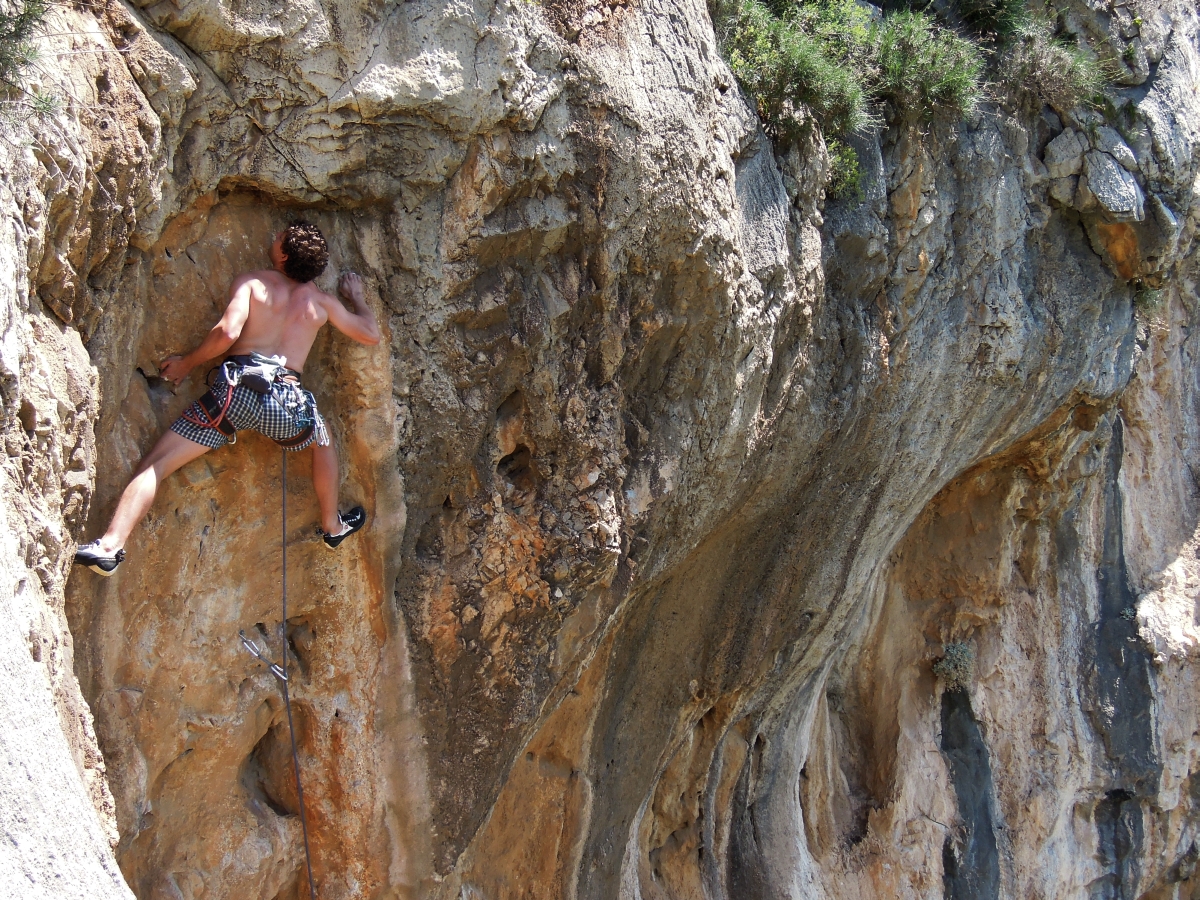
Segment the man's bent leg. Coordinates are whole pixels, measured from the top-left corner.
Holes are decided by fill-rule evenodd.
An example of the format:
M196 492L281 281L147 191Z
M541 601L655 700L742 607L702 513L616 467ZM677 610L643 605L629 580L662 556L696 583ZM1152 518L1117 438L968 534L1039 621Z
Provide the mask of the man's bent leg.
M322 446L314 442L313 447L312 478L319 505L323 530L330 534L337 534L342 528L338 508L339 474L337 453L331 440L330 445Z
M107 531L100 540L100 549L108 554L123 548L131 532L147 513L152 505L159 485L163 480L182 466L204 454L211 448L188 439L172 431L167 431L143 459L134 476L123 492Z

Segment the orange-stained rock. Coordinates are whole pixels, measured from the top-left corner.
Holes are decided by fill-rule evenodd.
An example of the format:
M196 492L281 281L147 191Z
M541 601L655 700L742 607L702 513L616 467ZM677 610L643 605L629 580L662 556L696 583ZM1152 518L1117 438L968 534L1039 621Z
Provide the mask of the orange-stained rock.
M1141 261L1137 236L1133 226L1127 223L1107 223L1099 222L1094 227L1101 237L1104 251L1111 260L1115 271L1121 279L1132 280L1137 273Z

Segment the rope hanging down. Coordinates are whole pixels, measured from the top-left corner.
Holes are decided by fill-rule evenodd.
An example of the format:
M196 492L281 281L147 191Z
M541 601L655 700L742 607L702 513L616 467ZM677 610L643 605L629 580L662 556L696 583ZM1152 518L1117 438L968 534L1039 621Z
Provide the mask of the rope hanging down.
M299 760L289 692L287 641L287 494L286 482L287 473L287 449L282 451L282 581L281 664L277 665L264 655L255 642L248 638L243 629L238 632L246 650L266 665L281 685L288 722L307 870L310 898L316 900L315 884L313 876Z

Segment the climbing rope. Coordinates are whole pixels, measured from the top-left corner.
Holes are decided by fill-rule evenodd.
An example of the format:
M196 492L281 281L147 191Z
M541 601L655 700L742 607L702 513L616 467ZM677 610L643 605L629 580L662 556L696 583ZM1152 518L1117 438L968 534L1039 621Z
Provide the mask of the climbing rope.
M313 874L297 744L289 693L288 663L287 614L287 449L282 451L282 581L281 664L275 664L262 653L255 642L248 638L243 629L239 632L244 648L265 664L281 684L289 729L305 855L310 898L316 900L315 884Z

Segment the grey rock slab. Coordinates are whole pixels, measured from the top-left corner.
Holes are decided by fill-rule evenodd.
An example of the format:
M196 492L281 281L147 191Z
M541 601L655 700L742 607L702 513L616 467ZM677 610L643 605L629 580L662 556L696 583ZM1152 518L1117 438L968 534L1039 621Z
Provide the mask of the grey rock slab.
M0 810L0 896L34 900L132 900L133 896L120 873L74 763L59 721L44 665L33 659L25 635L16 632L21 617L14 612L12 571L0 572ZM9 538L0 547L7 558L14 555L16 541ZM11 535L6 520L4 533Z
M1045 150L1044 161L1051 178L1063 178L1078 174L1082 168L1083 155L1088 147L1086 140L1080 133L1068 128L1048 143Z
M1085 156L1085 172L1080 182L1080 193L1088 192L1100 206L1120 221L1141 221L1145 218L1144 207L1145 198L1135 177L1118 164L1110 154L1090 150Z
M1128 171L1133 172L1137 171L1138 165L1134 152L1117 131L1109 126L1101 126L1096 128L1093 137L1092 144L1095 149L1111 155L1116 161Z

